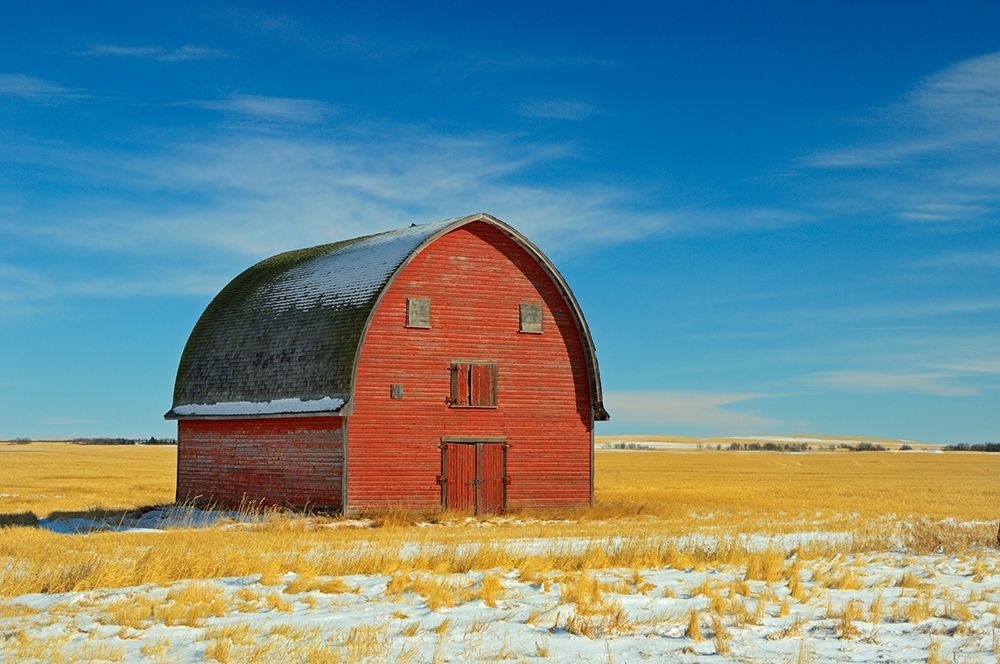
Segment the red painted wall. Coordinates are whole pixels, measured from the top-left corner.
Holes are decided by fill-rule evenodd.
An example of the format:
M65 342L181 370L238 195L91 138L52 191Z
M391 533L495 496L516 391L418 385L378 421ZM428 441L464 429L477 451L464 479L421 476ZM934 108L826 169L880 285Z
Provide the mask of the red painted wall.
M305 417L249 420L179 420L178 425L178 458L177 501L196 499L205 502L211 501L228 505L238 505L244 496L255 501L265 498L268 504L304 505L337 509L341 506L343 455L343 420L339 417Z
M508 507L553 507L589 504L591 485L591 433L590 390L582 342L568 306L543 268L518 244L489 224L475 222L450 232L429 245L404 268L382 300L363 345L355 384L354 413L349 417L347 509L351 511L398 506L431 510L441 506L441 487L434 481L441 470L441 436L507 436ZM457 359L495 360L499 364L497 409L461 409L448 406L451 361ZM405 328L406 297L431 298L431 329ZM519 333L519 305L523 301L543 304L543 334ZM403 384L404 399L390 399L390 384Z

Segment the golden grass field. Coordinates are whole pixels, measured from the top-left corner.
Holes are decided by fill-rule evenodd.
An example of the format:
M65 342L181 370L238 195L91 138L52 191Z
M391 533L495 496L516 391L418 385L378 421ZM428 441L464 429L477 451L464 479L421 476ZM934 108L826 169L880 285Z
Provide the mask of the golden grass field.
M674 634L688 645L674 655L697 657L697 644L710 639L712 652L724 656L747 645L754 634L799 645L787 661L813 662L802 634L824 634L853 643L878 643L879 630L937 630L922 650L927 661L944 662L940 649L1000 654L1000 597L995 588L1000 569L995 547L1000 506L1000 455L983 453L861 452L602 451L596 455L595 506L556 513L520 513L472 521L460 514L381 513L363 520L259 510L256 522L150 532L99 532L66 536L36 526L36 520L137 509L172 502L176 448L35 443L0 446L0 662L6 647L15 661L125 660L128 656L169 662L178 642L164 629L183 625L197 630L198 656L217 661L460 661L437 656L453 638L468 643L471 659L548 658L547 636L606 640L628 635ZM338 612L358 594L357 579L388 579L367 588L364 601L378 603L416 596L433 621L438 613L474 601L496 609L510 627L544 635L531 651L515 653L505 639L488 652L477 637L493 623L485 617L453 624L446 614L433 628L402 609L339 632L281 624L281 616ZM13 598L73 591L79 594L42 612ZM503 607L531 606L554 585L553 605L574 607L568 614L542 609L503 614ZM635 608L635 598L700 608L647 614ZM696 581L689 586L663 585L662 570L686 570ZM103 641L82 637L76 627L96 617L106 632ZM252 579L244 588L229 592L217 583L224 576ZM799 533L834 534L831 538L795 539ZM429 638L435 644L431 658L423 646ZM749 538L769 535L763 548ZM938 572L942 564L952 570L947 579Z
M374 514L375 528L337 528L335 517L304 519L273 513L254 529L178 529L155 534L106 532L68 536L29 526L7 528L0 539L0 559L17 560L16 566L0 566L0 595L272 572L278 569L331 574L368 573L398 569L489 569L500 555L506 564L580 569L595 566L653 564L677 553L664 547L659 535L708 534L729 538L733 551L711 555L744 556L736 539L741 534L826 530L851 533L851 550L879 550L905 526L907 536L943 528L946 534L929 534L931 545L943 538L955 546L993 540L1000 511L1000 455L981 453L830 452L809 454L713 451L622 451L596 454L595 506L588 509L555 513L510 515L483 522L489 527L469 529L462 514ZM30 524L34 518L83 511L120 510L167 503L172 501L175 448L156 446L81 446L59 442L0 446L0 523ZM529 537L565 538L618 536L616 547L598 546L586 553L566 551L559 561L539 562L532 553L491 552L488 542ZM421 550L404 564L397 559L401 545ZM419 520L433 521L433 528L415 525ZM472 542L484 546L455 553ZM364 554L358 555L358 542L365 542ZM945 520L973 523L958 527Z
M832 452L801 454L770 452L692 451L636 451L602 451L596 455L595 506L572 516L585 519L648 516L685 520L693 513L704 517L718 513L721 523L731 523L733 518L772 521L775 514L821 520L892 515L967 520L1000 519L1000 455L970 452L960 453ZM37 519L68 512L131 509L173 502L176 446L94 446L54 443L0 444L0 515L33 514Z
M58 442L25 444L0 444L0 514L7 515L29 512L42 519L55 512L76 512L93 508L112 509L127 509L148 505L172 502L174 498L176 462L176 446L82 445Z

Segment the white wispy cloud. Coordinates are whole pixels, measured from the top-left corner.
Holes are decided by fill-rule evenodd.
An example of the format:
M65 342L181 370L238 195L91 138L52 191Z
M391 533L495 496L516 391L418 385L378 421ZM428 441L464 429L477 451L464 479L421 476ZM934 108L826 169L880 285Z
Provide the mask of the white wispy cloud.
M525 102L519 107L518 112L521 116L547 119L578 120L591 116L596 112L596 108L591 104L585 101L577 99L544 99Z
M707 433L725 434L756 433L773 430L779 425L778 421L739 409L739 404L770 396L758 393L717 393L676 391L616 392L605 393L605 404L616 422L625 422L634 427L646 427L652 430L675 430L689 428L696 428Z
M63 99L86 96L82 93L62 86L56 83L46 80L22 74L6 73L0 75L0 95L11 96L40 101Z
M979 394L980 390L973 386L956 382L954 374L947 372L902 371L898 372L884 371L865 371L844 370L838 371L817 372L808 377L808 382L814 386L866 393L877 392L906 392L942 396L969 396Z
M837 306L803 308L792 312L774 312L774 316L780 316L804 323L828 325L832 323L854 325L890 325L920 321L932 321L936 319L955 319L982 314L991 314L1000 310L1000 297L982 297L952 298L928 297L921 299L913 299L889 301L877 301L872 303Z
M495 54L461 62L461 67L468 71L475 71L541 69L591 68L609 68L617 65L617 61L611 59L591 56L569 55L499 55Z
M947 364L942 364L938 368L953 375L976 375L995 376L1000 377L1000 358L996 357L983 357L976 360L968 360Z
M815 153L806 159L807 164L818 167L833 168L863 167L878 168L906 163L920 157L968 149L977 152L989 151L1000 143L1000 51L958 62L926 78L897 103L877 113L874 122L881 129L897 135L888 140Z
M960 268L980 268L985 269L1000 268L1000 249L986 249L988 250L951 252L928 258L914 263L913 266L919 268L945 268L949 269Z
M116 44L98 43L91 45L80 53L89 56L107 56L143 58L163 62L178 62L210 59L227 58L232 56L226 51L212 47L189 45L184 45L177 47L151 46L129 46Z
M0 302L10 302L28 299L33 299L39 295L45 293L50 287L50 281L41 272L16 265L8 264L0 264Z
M321 122L332 113L333 107L327 103L315 100L293 98L249 95L233 95L225 99L197 101L187 104L195 107L259 119L286 122L313 123Z
M374 132L357 130L334 139L325 135L245 130L212 133L153 147L143 156L91 150L74 151L64 144L10 152L14 159L38 160L73 183L87 182L92 190L114 189L114 197L84 196L71 202L73 224L65 224L66 209L58 205L35 207L30 224L10 219L10 231L87 249L121 251L137 254L166 253L180 246L206 255L222 250L256 257L361 234L485 210L511 222L547 249L562 252L670 233L734 232L794 223L799 217L776 210L735 209L727 210L670 209L635 205L648 197L632 189L574 180L543 185L522 176L536 166L572 159L572 150L563 145L528 143L497 135L455 137L402 128Z
M851 145L814 152L803 159L801 163L810 168L852 173L851 184L839 193L833 207L842 211L849 207L868 214L887 213L903 221L932 224L987 223L995 221L1000 205L1000 50L958 62L925 78L893 105L873 111L866 124L870 129L870 138Z
M45 270L7 263L0 265L0 301L5 307L9 305L38 305L54 299L68 297L99 298L124 298L140 296L202 296L217 293L233 275L201 265L195 267L157 263L149 273L131 269L116 273L101 275L73 273L63 269L57 273L50 269Z
M301 22L287 14L248 6L231 6L223 8L214 8L207 13L211 16L215 16L225 27L246 31L267 34L274 34L285 37L298 38L302 30Z

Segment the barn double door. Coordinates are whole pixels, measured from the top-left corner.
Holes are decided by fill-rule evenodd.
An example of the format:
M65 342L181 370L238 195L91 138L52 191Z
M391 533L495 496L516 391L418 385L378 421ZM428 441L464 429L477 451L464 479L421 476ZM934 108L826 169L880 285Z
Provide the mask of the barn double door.
M506 469L506 445L501 442L471 441L445 442L442 446L442 493L443 507L452 510L472 512L478 515L503 513L505 505Z

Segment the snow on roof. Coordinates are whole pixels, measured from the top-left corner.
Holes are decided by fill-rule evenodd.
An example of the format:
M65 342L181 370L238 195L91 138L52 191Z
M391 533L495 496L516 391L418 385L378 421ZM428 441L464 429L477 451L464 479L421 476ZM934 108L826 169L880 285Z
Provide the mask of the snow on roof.
M454 221L454 219L387 232L329 246L334 248L292 268L275 279L270 286L259 291L255 297L273 306L306 309L316 306L361 305L382 288L395 270L427 238Z
M279 254L254 265L232 280L210 303L193 330L181 358L169 418L184 417L273 414L280 412L334 412L342 408L352 392L354 362L366 322L380 294L399 267L436 234L462 222L491 218L484 214L451 219ZM312 404L308 410L274 411L298 403Z
M191 404L175 406L172 411L175 415L182 416L262 415L267 414L292 414L339 411L345 404L344 398L325 397L320 399L304 400L296 398L278 399L265 402L251 402L247 401L229 402L223 402L211 404Z

